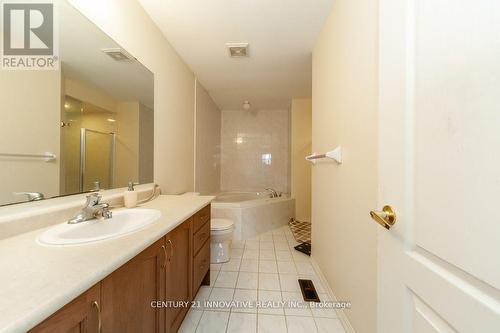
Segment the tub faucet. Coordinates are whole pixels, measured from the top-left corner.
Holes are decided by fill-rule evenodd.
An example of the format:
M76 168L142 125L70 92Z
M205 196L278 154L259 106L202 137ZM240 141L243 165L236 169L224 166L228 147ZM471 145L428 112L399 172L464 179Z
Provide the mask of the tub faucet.
M266 188L265 190L271 193L271 198L277 198L278 196L278 195L277 191L271 188Z
M112 217L112 213L109 209L109 203L101 203L100 201L102 197L99 193L93 193L87 196L87 201L85 205L80 212L68 221L68 224L75 224L83 222L97 218L101 215L104 219L108 219Z

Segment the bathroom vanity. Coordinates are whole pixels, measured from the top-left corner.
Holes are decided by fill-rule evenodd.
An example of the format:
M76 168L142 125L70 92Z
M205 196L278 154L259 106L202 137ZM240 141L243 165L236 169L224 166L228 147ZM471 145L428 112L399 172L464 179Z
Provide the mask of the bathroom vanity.
M41 244L38 240L41 234L63 222L77 210L81 203L77 199L75 208L57 213L53 211L48 214L48 224L0 240L0 263L2 270L0 281L4 287L0 291L0 332L170 332L177 332L200 286L210 282L210 203L215 197L190 195L162 195L152 201L142 205L140 209L151 209L161 212L161 217L155 222L140 230L115 238L85 244L64 246L50 246ZM45 219L42 214L29 219ZM59 221L54 223L51 218Z
M190 302L202 284L209 284L210 250L210 205L207 205L167 234L77 298L34 328L29 332L176 332L188 310ZM168 306L161 301L173 301Z

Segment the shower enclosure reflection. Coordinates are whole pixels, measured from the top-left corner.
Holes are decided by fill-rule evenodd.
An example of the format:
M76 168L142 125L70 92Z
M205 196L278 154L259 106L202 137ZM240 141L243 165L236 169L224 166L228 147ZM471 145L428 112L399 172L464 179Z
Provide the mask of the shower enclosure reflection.
M61 135L61 185L60 193L64 195L93 190L97 181L101 188L114 188L115 135L114 113L66 95L62 114Z
M145 106L138 102L120 102L114 103L114 109L110 110L85 102L66 94L62 115L61 132L61 194L68 194L126 186L129 181L150 182L153 177L151 164L141 163L141 158L149 161L153 159L153 150L149 148L153 140L153 111Z

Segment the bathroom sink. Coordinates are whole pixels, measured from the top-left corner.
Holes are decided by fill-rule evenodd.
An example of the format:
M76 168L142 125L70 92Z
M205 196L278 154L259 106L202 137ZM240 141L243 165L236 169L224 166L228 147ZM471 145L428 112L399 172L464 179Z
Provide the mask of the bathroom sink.
M140 230L160 219L161 213L157 210L136 208L134 209L126 209L114 211L111 219L97 219L75 224L61 223L47 230L39 236L38 241L43 244L52 245L74 245L99 241L114 238Z

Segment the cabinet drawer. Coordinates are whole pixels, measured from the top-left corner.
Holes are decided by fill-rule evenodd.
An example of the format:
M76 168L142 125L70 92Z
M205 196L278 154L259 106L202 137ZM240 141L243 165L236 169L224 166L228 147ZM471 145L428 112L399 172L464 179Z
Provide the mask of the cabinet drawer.
M193 241L193 255L196 255L205 242L209 239L210 235L210 222L208 221L203 224L203 226L194 234Z
M193 280L194 286L193 290L198 290L198 288L201 284L205 276L209 269L210 265L210 242L207 240L203 245L200 251L195 257L193 261L194 262L193 273Z
M194 232L198 231L203 225L206 222L210 220L210 215L211 213L210 204L202 209L194 215L194 229L193 227Z

